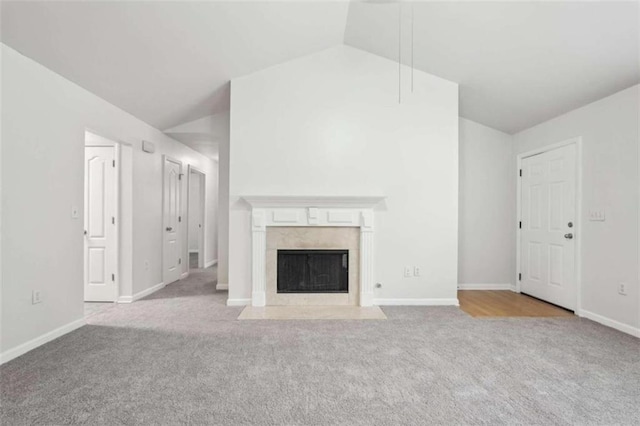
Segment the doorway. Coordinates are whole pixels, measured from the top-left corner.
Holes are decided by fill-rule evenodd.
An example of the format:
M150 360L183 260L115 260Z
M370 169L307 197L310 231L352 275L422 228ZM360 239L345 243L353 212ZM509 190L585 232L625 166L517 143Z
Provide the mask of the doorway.
M85 139L84 150L85 161L84 168L84 244L83 251L84 285L83 290L86 310L88 315L105 306L105 302L128 302L132 301L133 281L133 238L132 231L133 209L132 187L133 169L133 151L131 145L111 138L102 136L92 130L86 129L84 135Z
M181 227L182 223L181 208L181 202L180 198L181 194L182 166L181 162L165 155L163 158L164 162L163 175L163 281L165 285L175 282L181 277L181 266L182 262L181 253Z
M204 268L205 262L205 250L204 246L205 238L205 196L206 192L205 188L206 178L204 173L193 166L189 166L188 180L187 225L188 270Z
M577 243L580 237L578 207L579 184L578 163L579 140L573 140L518 156L519 169L518 226L518 290L523 293L573 311L579 311L578 273L579 248Z
M84 302L115 302L118 296L118 229L116 225L117 199L118 193L118 176L116 168L116 143L96 137L91 138L87 136L85 140L84 183Z

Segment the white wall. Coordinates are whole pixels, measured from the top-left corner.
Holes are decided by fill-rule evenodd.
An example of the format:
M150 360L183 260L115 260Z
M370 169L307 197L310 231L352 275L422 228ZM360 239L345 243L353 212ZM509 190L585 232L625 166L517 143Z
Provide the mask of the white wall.
M71 219L71 206L83 207L83 179L84 133L86 128L104 136L131 144L133 148L133 248L134 292L145 290L162 281L161 261L162 245L161 219L162 179L162 154L167 154L207 172L207 186L210 178L217 174L214 162L164 135L159 131L54 73L6 46L2 45L2 247L2 324L0 349L3 353L58 328L83 318L83 218ZM157 150L153 155L141 151L142 139L155 142ZM41 289L43 303L31 305L32 289ZM149 261L149 270L144 269L144 261ZM16 176L22 176L17 185Z
M199 225L203 225L201 219L200 179L201 174L195 173L191 173L188 192L189 192L188 206L188 247L189 251L194 251L198 252L200 247L199 237L200 231Z
M374 296L379 299L456 299L458 223L458 88L456 84L421 72L415 71L415 93L411 93L408 83L403 88L403 103L398 105L398 64L347 46L339 46L232 81L231 96L229 298L246 299L251 296L249 214L248 207L238 200L243 195L383 195L389 197L376 216L375 280L383 284ZM421 266L422 277L403 279L404 265ZM404 68L405 83L409 81L409 70Z
M640 86L635 86L514 135L516 154L576 137L582 137L582 214L579 219L582 223L582 235L577 236L582 242L582 310L637 329L640 325L638 245L639 235L639 193L638 155L640 112ZM589 222L588 217L589 209L606 209L606 222ZM628 296L618 295L618 285L621 281L628 284Z
M516 201L515 196L516 180L513 156L513 139L510 135L460 117L460 147L459 252L458 279L462 288L470 288L476 286L483 288L505 288L514 284Z
M205 233L209 234L205 241L205 266L213 263L218 260L219 253L218 246L218 240L220 237L220 163L216 161L214 164L214 171L209 182L209 187L205 189L207 196L205 200L206 205L205 210L205 219L208 228L205 228Z
M218 284L224 285L228 285L229 279L229 211L230 207L229 194L230 164L229 166L230 143L228 139L219 145L219 161L218 165L219 169L218 178L218 252Z
M204 257L205 267L218 260L219 252L218 248L219 230L219 162L214 161L210 176L206 177L205 198L205 224L205 259Z

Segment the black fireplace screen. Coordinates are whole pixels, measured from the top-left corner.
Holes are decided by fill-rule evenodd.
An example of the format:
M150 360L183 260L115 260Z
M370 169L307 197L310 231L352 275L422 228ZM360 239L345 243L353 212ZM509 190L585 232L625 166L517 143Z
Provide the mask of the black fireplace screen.
M278 250L277 281L277 293L348 293L348 250Z

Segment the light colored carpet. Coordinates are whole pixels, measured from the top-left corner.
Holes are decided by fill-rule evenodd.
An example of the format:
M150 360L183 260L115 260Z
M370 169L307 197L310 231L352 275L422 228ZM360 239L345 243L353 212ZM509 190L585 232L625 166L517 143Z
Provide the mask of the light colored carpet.
M108 309L114 306L114 302L84 302L84 314L85 318L92 316L106 309Z
M333 320L281 321L236 321L242 307L225 307L226 293L214 291L214 277L210 271L197 271L188 278L131 305L115 305L88 318L90 324L0 367L1 425L46 424L135 425L139 424L382 425L419 424L632 424L640 418L640 340L586 320L549 318L474 319L454 307L385 307L386 321Z

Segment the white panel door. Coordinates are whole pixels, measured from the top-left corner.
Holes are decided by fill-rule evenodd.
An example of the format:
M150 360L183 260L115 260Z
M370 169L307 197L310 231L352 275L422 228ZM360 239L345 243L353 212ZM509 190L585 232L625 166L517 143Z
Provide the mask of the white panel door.
M575 277L576 191L576 182L575 145L570 145L522 159L521 200L521 292L572 310L576 310L577 293Z
M180 233L181 229L180 196L180 184L181 164L166 157L164 161L163 208L163 270L163 280L165 284L169 284L179 279L181 275L181 244Z
M85 228L84 261L85 301L93 301L100 302L107 301L114 302L117 296L117 283L116 278L117 256L115 219L116 205L116 193L115 154L114 147L85 147Z

